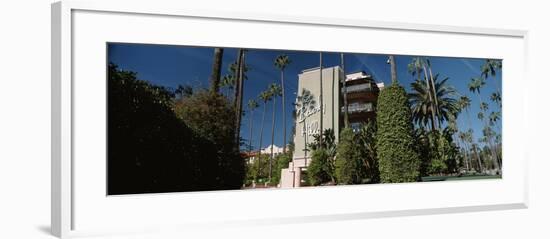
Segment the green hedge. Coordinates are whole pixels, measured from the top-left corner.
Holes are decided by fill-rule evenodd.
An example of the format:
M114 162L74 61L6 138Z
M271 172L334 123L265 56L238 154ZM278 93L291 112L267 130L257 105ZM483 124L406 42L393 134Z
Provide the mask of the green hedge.
M380 179L382 183L413 182L419 180L419 170L420 162L418 154L415 149L415 144L413 127L409 102L405 89L397 83L392 83L390 86L381 91L378 100L377 123L377 151L379 162Z

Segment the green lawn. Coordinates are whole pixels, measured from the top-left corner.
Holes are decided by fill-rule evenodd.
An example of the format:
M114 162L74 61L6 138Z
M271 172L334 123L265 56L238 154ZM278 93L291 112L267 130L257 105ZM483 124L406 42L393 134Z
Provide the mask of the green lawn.
M487 179L498 179L502 178L501 175L474 175L470 176L432 176L422 177L422 182L439 181L444 181L463 180L468 180Z

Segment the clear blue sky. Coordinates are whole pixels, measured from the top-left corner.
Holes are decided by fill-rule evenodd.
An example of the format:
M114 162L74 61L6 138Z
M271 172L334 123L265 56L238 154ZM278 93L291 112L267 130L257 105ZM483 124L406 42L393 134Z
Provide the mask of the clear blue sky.
M136 72L139 79L148 81L153 84L176 88L179 84L197 87L208 87L208 81L211 71L213 52L213 48L177 46L111 43L108 47L108 61L116 64L122 69ZM292 138L291 131L293 121L291 116L292 108L291 104L296 98L298 73L305 69L319 66L319 52L268 50L251 50L247 51L246 62L249 67L248 78L244 86L244 98L243 103L245 107L249 99L255 98L271 83L280 83L280 71L274 67L273 62L277 55L287 54L292 62L285 70L285 81L287 109L287 138ZM483 59L436 57L430 57L434 74L439 73L441 77L449 77L448 83L454 87L461 94L468 96L472 100L470 112L470 118L476 139L482 136L481 132L483 125L477 118L480 103L478 97L469 92L467 85L471 78L479 76ZM376 81L390 85L390 68L387 62L387 55L365 54L345 54L346 74L362 70L373 75ZM488 112L500 111L500 107L490 100L490 95L498 89L502 89L501 83L502 75L499 71L497 76L489 78L481 92L481 99L489 104ZM407 64L411 62L412 56L404 56L396 55L396 59L399 82L409 91L410 83L414 81L414 77L407 72ZM263 140L263 147L271 144L271 117L272 105L268 103ZM237 49L225 48L223 59L222 76L228 73L228 65L236 60ZM276 105L276 127L275 144L281 146L283 141L280 103ZM258 142L262 107L255 111L253 119L254 123L253 144L256 149ZM340 61L339 53L323 53L323 67L329 67L339 65ZM249 139L249 116L245 115L241 129L242 138ZM459 129L465 131L468 127L468 118L466 113L462 113L458 119ZM502 122L498 122L495 130L500 131Z

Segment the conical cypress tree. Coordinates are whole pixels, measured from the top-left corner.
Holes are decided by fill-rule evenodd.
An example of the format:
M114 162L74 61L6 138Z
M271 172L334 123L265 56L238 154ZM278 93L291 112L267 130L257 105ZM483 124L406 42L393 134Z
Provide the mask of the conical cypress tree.
M377 152L379 159L380 180L384 183L413 182L419 180L419 170L420 162L418 154L415 149L414 133L411 118L411 111L407 95L404 88L395 81L389 86L381 91L378 100L377 123Z

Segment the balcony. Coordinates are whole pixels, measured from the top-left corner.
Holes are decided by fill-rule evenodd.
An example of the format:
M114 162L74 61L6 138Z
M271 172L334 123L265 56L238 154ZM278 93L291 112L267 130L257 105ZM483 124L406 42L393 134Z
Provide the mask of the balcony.
M352 104L348 105L348 113L352 114L355 113L361 113L370 112L374 112L374 107L372 103L367 103L365 104ZM345 107L341 107L341 110L342 114L345 110Z
M370 83L364 83L366 84L361 84L346 86L346 89L347 93L363 92L368 91L366 92L370 92L374 91L374 89ZM344 88L343 89L342 87L341 92L344 93Z

